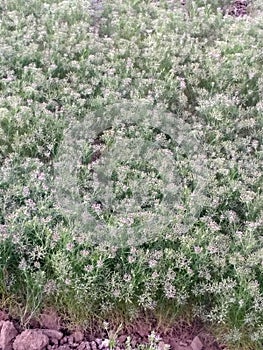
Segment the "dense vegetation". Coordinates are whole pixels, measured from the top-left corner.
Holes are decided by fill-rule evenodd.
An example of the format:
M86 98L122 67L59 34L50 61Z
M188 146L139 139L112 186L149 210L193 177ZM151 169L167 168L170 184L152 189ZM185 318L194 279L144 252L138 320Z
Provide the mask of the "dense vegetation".
M220 1L194 1L182 6L179 1L164 1L108 0L103 4L81 0L64 1L54 0L2 0L0 7L0 165L0 292L2 304L20 313L21 321L25 323L45 305L51 305L83 324L94 315L105 317L119 310L132 317L140 308L170 310L176 315L187 312L223 329L225 339L236 348L260 348L263 340L263 257L262 212L263 42L262 3L255 0L250 15L240 18L224 16L219 8Z

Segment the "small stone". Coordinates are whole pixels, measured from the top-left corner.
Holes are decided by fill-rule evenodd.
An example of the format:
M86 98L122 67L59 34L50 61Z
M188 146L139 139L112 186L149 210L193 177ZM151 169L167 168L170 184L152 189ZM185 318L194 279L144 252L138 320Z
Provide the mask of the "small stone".
M78 343L82 342L84 338L84 334L80 331L75 331L73 334L74 341Z
M60 346L56 349L59 350L71 350L70 346L66 344Z
M179 345L185 347L189 345L185 342L181 341L180 341Z
M92 341L91 344L91 349L93 350L97 350L97 346L95 341Z
M191 350L193 349L189 346L186 346L186 347L182 345L181 346L179 342L174 339L172 339L168 342L170 343L170 348L174 350Z
M68 342L68 338L69 337L65 336L60 340L60 345L62 345Z
M109 339L104 339L99 346L99 349L102 350L100 349L105 349L109 348L109 341L110 343Z
M131 344L132 348L134 348L138 345L136 339L132 339Z
M63 333L56 330L50 329L41 329L42 333L44 334L53 340L54 339L61 340L63 336Z
M27 329L15 338L15 340L13 344L13 349L16 350L42 350L48 345L49 341L48 337L39 330L33 330Z
M78 345L77 350L86 350L87 349L86 346L86 342L82 342Z
M196 336L191 343L191 346L192 350L202 350L203 348L203 344L198 336Z
M54 338L50 339L50 340L52 344L57 346L59 343L58 339Z
M164 341L160 341L158 345L158 350L168 350L170 347L170 345L165 343Z
M98 338L96 338L95 341L98 346L100 346L102 343L102 339Z
M127 338L127 335L122 335L118 337L118 342L121 344L125 343Z
M12 348L12 344L13 340L17 335L18 333L14 326L12 322L8 321L3 321L2 328L1 326L0 341L0 348L3 350L11 350Z
M68 341L69 345L72 345L74 342L73 334L72 336L71 334L68 338Z
M87 342L85 343L86 349L87 350L91 350L91 347L89 342Z

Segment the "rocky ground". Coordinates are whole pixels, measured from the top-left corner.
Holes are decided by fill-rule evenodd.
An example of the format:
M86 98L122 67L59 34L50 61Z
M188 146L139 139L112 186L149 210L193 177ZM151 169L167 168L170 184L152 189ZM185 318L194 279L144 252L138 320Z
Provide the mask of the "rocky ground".
M153 330L160 339L156 349L161 350L171 349L172 350L221 350L226 348L222 345L219 345L214 338L204 327L198 319L190 325L185 322L179 322L169 327L157 326L157 319L140 317L133 322L123 327L119 332L115 334L113 347L111 347L109 335L105 330L94 324L94 328L87 330L79 330L69 331L54 311L49 311L41 314L39 318L31 321L26 328L22 327L17 320L11 318L6 311L0 310L0 349L3 350L69 350L73 349L80 350L108 350L113 348L117 350L128 349L127 344L127 338L130 337L130 350L137 349L140 345L149 343L149 336Z

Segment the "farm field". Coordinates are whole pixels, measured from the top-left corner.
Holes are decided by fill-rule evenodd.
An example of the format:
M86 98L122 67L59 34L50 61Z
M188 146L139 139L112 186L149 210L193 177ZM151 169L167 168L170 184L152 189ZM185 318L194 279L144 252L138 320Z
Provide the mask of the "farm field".
M263 1L255 0L248 5L246 15L233 14L229 9L230 1L210 0L182 1L116 0L99 1L75 0L2 0L0 6L0 310L7 310L24 328L46 308L52 308L65 319L69 327L91 327L92 322L116 328L141 314L152 315L164 323L181 319L190 322L201 321L226 349L258 350L263 348L263 201L262 186L263 74ZM164 350L152 338L149 350ZM105 347L112 350L118 346L114 343Z

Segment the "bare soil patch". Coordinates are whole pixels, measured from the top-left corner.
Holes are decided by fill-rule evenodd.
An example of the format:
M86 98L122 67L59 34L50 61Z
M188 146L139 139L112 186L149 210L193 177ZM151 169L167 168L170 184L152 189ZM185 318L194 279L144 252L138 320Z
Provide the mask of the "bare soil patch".
M226 349L224 345L218 343L214 337L206 328L198 318L191 323L180 321L168 326L158 324L157 319L153 316L151 317L139 316L132 322L125 324L117 334L114 330L114 325L111 330L111 322L109 322L109 333L105 329L96 322L90 329L81 329L70 330L66 328L66 323L54 312L42 313L39 318L32 319L26 328L21 325L18 320L14 319L4 310L0 310L0 350L7 350L68 350L72 349L83 350L106 350L110 349L110 339L109 334L112 333L114 340L114 344L113 348L117 350L127 349L127 340L129 336L131 349L137 349L143 344L149 344L149 337L154 331L157 342L157 349L162 350L168 349L175 350L221 350Z

